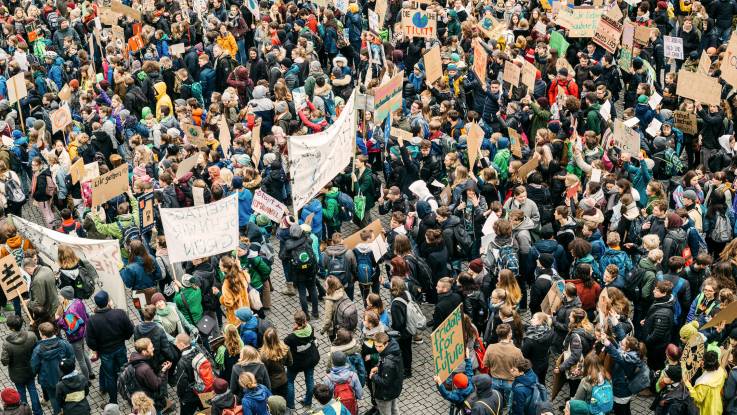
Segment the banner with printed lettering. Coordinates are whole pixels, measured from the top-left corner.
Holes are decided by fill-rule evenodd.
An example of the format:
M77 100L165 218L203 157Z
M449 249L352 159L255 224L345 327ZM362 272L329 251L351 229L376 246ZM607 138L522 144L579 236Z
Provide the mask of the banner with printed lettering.
M199 206L181 208L159 209L166 239L170 261L177 263L219 254L237 249L239 241L238 197L234 194L219 201Z
M336 122L324 131L319 133L301 136L289 136L288 141L288 148L290 160L290 173L292 180L292 194L293 208L296 213L329 182L349 165L354 155L356 131L355 93L348 100ZM399 78L399 87L401 93L401 72Z
M62 244L70 246L78 257L89 262L94 267L98 274L95 291L104 290L108 293L115 307L125 309L127 304L127 299L125 287L119 273L123 265L118 240L99 240L83 238L54 231L21 218L11 215L11 220L22 237L29 240L38 253L43 263L51 268L54 272L58 272L57 257L58 246Z

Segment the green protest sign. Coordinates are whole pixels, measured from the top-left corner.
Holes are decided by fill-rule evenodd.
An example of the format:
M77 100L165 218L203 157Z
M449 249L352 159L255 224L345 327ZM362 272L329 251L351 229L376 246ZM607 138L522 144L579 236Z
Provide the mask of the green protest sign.
M436 375L444 382L456 368L464 361L465 355L465 350L462 327L463 315L461 311L460 304L431 335L431 340L434 366Z

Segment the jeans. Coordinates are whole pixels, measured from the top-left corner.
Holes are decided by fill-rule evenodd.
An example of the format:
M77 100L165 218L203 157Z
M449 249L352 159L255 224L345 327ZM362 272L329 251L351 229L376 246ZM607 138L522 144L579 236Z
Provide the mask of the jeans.
M30 397L31 404L33 411L34 415L43 415L43 410L40 403L38 392L36 386L35 381L31 380L28 384L23 384L15 383L15 386L21 397L21 402L28 404L27 398L26 391L27 390Z
M318 316L319 313L318 308L318 297L316 284L314 279L307 281L295 282L298 290L300 305L304 313L308 315L307 291L309 291L311 297L312 307L312 316Z
M716 29L719 34L719 38L721 43L727 43L729 40L731 36L732 31L732 27L730 23L730 26L723 29L721 29L717 27Z
M47 228L52 228L54 223L55 217L52 207L51 201L34 201L34 205L38 208L41 213Z
M282 264L283 271L286 283L292 283L294 282L290 272L290 265L289 260L281 260Z
M78 362L78 366L85 377L88 379L92 373L92 366L91 362L89 358L85 352L85 343L83 339L70 344L73 348L76 360Z
M288 408L293 409L295 408L295 390L294 385L296 377L300 372L291 370L287 368L287 395L286 399ZM304 403L311 406L314 384L314 380L313 376L314 372L314 368L304 369L304 373L306 385L306 389Z
M511 403L511 392L512 390L511 385L513 385L509 381L497 378L492 378L492 388L498 391L503 396L504 400L504 404L507 408Z
M109 403L117 403L117 377L122 367L127 361L127 355L125 346L122 346L118 349L109 353L100 353L100 359L101 363L99 381L101 391L107 392L108 394Z
M41 387L44 395L48 397L48 401L52 408L52 413L55 415L60 414L62 409L58 400L57 399L55 386L50 386L46 387L42 385Z
M245 37L242 37L236 40L238 50L236 58L240 65L245 65L248 60L248 50L247 50Z
M399 415L398 402L398 398L388 401L376 399L376 406L379 411L380 415Z

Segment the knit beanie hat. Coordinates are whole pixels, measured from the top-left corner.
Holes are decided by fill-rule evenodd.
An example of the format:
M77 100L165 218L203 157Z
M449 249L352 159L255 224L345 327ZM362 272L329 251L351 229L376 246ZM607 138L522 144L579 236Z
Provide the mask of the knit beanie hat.
M469 386L468 385L468 377L463 373L457 373L453 376L452 380L454 388L459 389L464 389Z
M13 388L7 387L0 392L0 397L2 400L4 405L16 405L20 403L20 394Z
M158 292L154 294L153 294L151 298L151 304L155 305L156 304L160 301L162 301L166 302L164 295Z
M573 399L569 401L570 415L588 415L589 413L588 405L585 401Z

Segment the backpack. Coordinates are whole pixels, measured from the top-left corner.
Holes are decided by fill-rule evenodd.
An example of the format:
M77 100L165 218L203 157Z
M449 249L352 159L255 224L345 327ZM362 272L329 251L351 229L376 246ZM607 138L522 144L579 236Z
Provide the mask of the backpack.
M719 243L724 243L729 242L732 238L731 226L730 221L726 214L717 212L716 215L714 227L710 232L710 236L713 241Z
M337 201L339 206L338 218L341 222L346 221L352 220L354 212L355 206L353 199L350 196L343 192L339 192L337 197Z
M678 299L678 294L683 286L684 284L684 278L678 276L678 282L674 286L671 293L674 299L674 309L673 307L674 315L674 320L672 323L674 324L679 321L682 311L681 305ZM664 275L660 270L656 276L657 280L660 281L664 280Z
M412 255L408 255L405 259L410 269L411 276L420 286L426 290L432 289L432 277L433 273L424 258Z
M678 155L676 154L675 150L671 148L667 148L663 153L664 169L665 174L670 177L681 175L684 170L684 166L682 161Z
M340 402L352 415L358 415L358 405L355 393L351 387L349 381L345 381L340 383L335 383L334 388L334 393L333 395L336 401Z
M6 244L4 244L5 249L8 253L14 257L17 264L22 270L22 263L24 259L24 251L23 247L24 245L25 239L21 239L21 242L18 248L14 249L12 249Z
M121 397L130 403L132 394L138 391L142 390L142 388L136 377L135 370L136 366L144 362L140 361L132 362L126 362L117 378L117 390Z
M339 279L344 286L347 286L350 281L348 281L347 276L346 256L344 252L343 254L335 256L328 255L327 266L327 270L326 268L327 275L331 275Z
M25 202L26 198L25 194L21 188L19 183L10 176L7 178L9 179L4 182L5 186L5 193L7 200L16 203L21 203Z
M17 173L21 171L21 163L17 154L9 148L5 146L0 148L0 152L7 152L10 166L9 165L9 169Z
M135 219L130 226L123 227L120 221L115 221L120 231L121 235L119 239L119 244L121 249L126 249L126 248L132 240L141 240L141 235L140 231L136 225L135 226Z
M631 394L634 395L649 387L650 383L650 370L646 363L641 360L634 372L629 376L625 376L628 384L628 388Z
M453 230L454 250L456 255L464 258L467 257L470 252L471 248L473 244L473 239L466 229L463 223L455 226Z
M647 271L643 269L638 266L634 266L625 276L625 286L623 292L627 298L634 302L638 301L641 296L641 291L643 283L644 278Z
M589 413L593 415L599 415L608 413L613 410L613 389L610 381L605 380L604 383L595 385L592 387L591 399L589 403Z
M535 415L539 412L537 410L538 404L542 403L548 400L548 395L547 390L544 385L537 382L532 387L532 392L529 399L526 403L525 409L524 411L525 415Z
M45 194L50 197L53 197L57 192L57 186L55 181L52 175L50 174L47 179L46 182Z
M372 190L372 194L374 198L374 200L378 200L380 198L381 194L381 189L382 183L380 179L378 174L376 172L372 172L371 174L373 187Z
M78 332L84 326L85 322L83 319L73 312L72 312L69 307L64 312L64 320L66 324L65 333L66 331L67 336L72 335Z
M57 94L59 92L57 84L50 78L46 77L45 80L46 92L49 93Z
M78 295L80 299L89 299L95 291L95 282L89 274L84 271L84 267L80 266L78 269L78 273L77 278L73 279L67 276L62 272L59 273L60 286L65 286L70 285L74 289L75 295Z
M290 270L293 274L303 278L312 278L316 275L317 261L309 239L304 239L302 243L290 251L289 262Z
M413 336L417 334L420 329L424 328L427 324L427 320L417 304L410 299L409 301L402 297L396 297L391 301L398 301L406 305L406 329L409 334Z
M497 275L503 269L508 269L513 272L515 276L519 275L519 261L513 245L505 245L498 249L494 248L491 249L492 258L490 259L488 264L486 264L491 275Z
M354 301L345 296L337 303L333 317L334 321L333 328L333 332L337 333L338 328L342 328L352 332L356 329L358 322L358 310Z
M359 284L368 285L372 283L375 272L373 264L372 252L363 253L354 248L353 252L356 259L357 265L357 277Z
M200 104L204 106L205 101L204 100L203 93L203 89L202 84L198 81L194 81L190 86L190 90L192 97L194 97Z
M215 375L213 369L215 366L214 362L207 356L206 356L204 352L198 351L192 361L192 365L194 376L194 383L192 386L195 393L200 393L212 391Z

